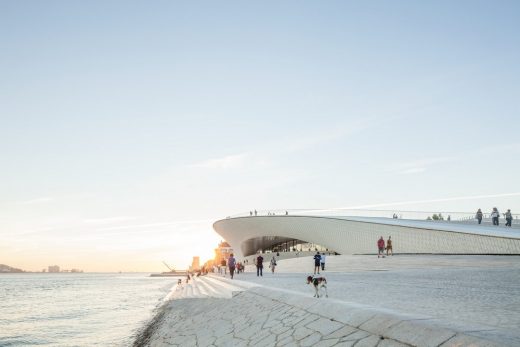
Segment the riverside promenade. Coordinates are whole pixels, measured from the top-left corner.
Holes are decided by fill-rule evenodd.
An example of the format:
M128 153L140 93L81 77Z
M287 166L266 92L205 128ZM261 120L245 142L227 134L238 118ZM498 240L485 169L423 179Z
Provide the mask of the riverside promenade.
M520 257L482 256L406 256L380 258L372 256L328 256L326 271L321 274L328 278L329 298L314 299L312 287L305 284L306 269L312 269L312 257L280 260L275 275L266 266L263 278L250 271L236 276L234 280L216 275L210 275L197 278L190 284L175 288L154 321L136 342L137 346L377 346L520 346L520 334L517 330L520 318Z

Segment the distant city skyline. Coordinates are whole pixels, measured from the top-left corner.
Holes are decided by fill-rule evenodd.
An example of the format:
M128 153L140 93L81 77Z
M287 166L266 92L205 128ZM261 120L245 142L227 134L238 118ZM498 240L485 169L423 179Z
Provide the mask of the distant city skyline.
M0 263L30 271L39 271L50 263L90 271L165 271L162 260L176 268L187 268L197 255L202 263L211 257L221 239L212 229L212 222L230 215L256 210L367 208L436 211L489 211L494 207L520 214L520 160L520 101L520 3L515 1L357 2L331 1L324 3L300 1L250 3L224 2L181 3L164 1L143 2L0 1L0 135L2 166L0 173Z

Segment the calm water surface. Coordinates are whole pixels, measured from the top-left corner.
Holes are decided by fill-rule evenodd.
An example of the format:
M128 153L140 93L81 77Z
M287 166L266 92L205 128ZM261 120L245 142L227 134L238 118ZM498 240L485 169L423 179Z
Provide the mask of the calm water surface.
M145 274L84 274L65 273L61 274L0 274L0 346L30 346L39 345L62 346L127 346L131 345L137 332L153 317L154 311L176 282L178 278L152 278Z

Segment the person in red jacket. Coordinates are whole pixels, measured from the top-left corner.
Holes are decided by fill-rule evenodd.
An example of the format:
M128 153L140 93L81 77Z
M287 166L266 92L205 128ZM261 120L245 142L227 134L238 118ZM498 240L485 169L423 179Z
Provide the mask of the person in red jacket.
M380 256L384 257L385 242L383 238L383 236L382 235L378 241L377 240L378 252L378 259Z

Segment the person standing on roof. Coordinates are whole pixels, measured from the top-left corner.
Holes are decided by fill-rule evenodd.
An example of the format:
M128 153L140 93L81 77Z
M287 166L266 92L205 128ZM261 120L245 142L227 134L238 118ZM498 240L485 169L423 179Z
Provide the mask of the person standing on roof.
M475 217L478 221L478 224L481 224L483 216L483 214L480 208L479 208L477 212L476 213Z
M506 226L511 227L512 225L512 218L513 220L512 216L511 211L509 208L505 214L504 213L506 220Z
M499 219L500 215L498 209L495 207L494 207L491 214L493 225L499 226Z

